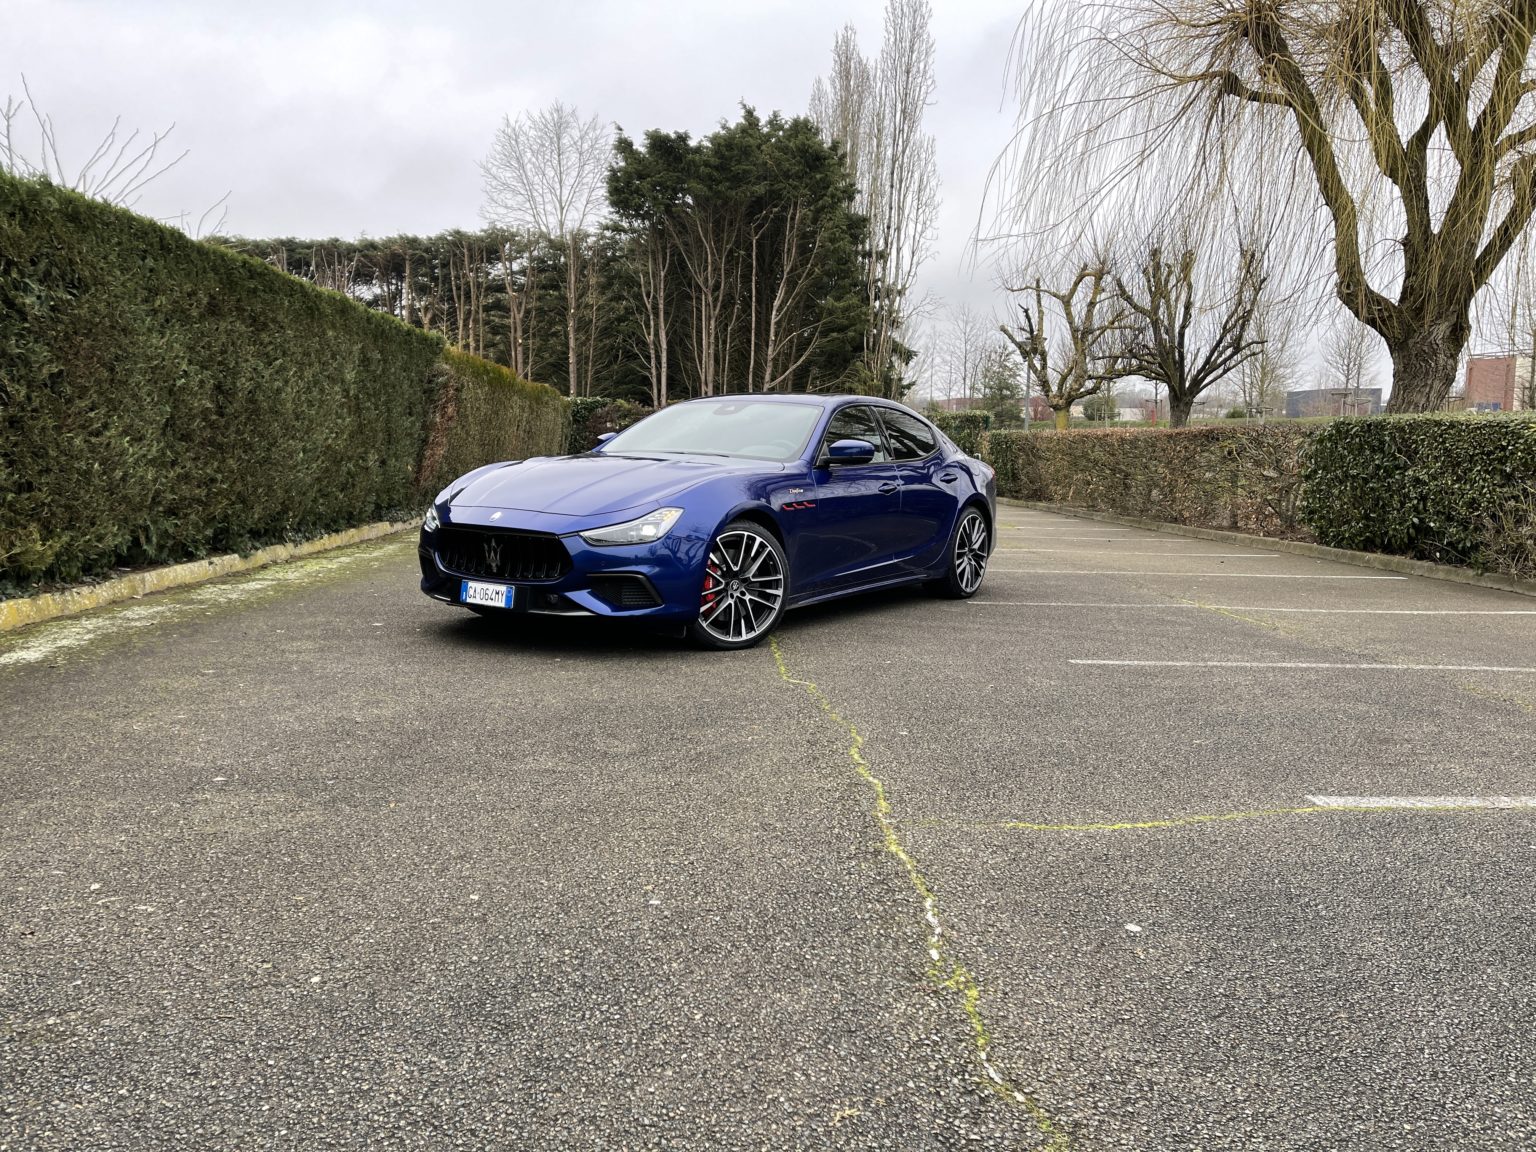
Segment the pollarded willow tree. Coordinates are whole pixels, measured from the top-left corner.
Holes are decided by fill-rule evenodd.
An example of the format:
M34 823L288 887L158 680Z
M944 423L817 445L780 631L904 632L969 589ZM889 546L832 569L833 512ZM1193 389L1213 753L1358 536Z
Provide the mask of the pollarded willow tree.
M1154 241L1140 261L1138 272L1132 277L1116 276L1116 294L1130 315L1115 360L1119 372L1163 385L1168 397L1170 423L1174 428L1186 426L1193 407L1204 393L1263 350L1265 340L1254 330L1254 319L1266 285L1261 252L1248 246L1237 253L1237 273L1226 285L1208 273L1197 275L1200 259L1196 247L1168 250Z
M1029 286L1008 289L1018 296L1019 324L998 326L1017 352L1030 382L1053 411L1057 429L1067 429L1074 404L1103 392L1116 380L1131 374L1122 354L1134 315L1117 289L1107 258L1100 254L1078 266L1063 286L1051 287L1038 278Z
M1390 411L1426 410L1442 405L1452 388L1479 294L1520 239L1536 205L1536 71L1531 67L1536 0L1111 0L1095 4L1040 0L1021 23L1016 55L1021 99L1020 128L1007 164L1002 213L1016 235L1114 211L1122 221L1151 218L1150 203L1185 211L1203 201L1240 202L1289 217L1289 272L1330 289L1349 311L1383 338L1394 369ZM1308 266L1316 252L1325 253L1331 267Z

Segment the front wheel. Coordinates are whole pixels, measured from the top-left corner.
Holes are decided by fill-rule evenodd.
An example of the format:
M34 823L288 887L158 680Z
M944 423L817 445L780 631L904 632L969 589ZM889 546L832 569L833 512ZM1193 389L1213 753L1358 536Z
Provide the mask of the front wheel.
M778 623L786 607L788 586L787 567L784 551L769 531L749 520L736 520L725 526L710 545L701 593L699 616L688 628L691 639L705 647L717 649L739 649L754 646Z
M944 576L927 583L927 587L936 594L953 599L969 598L978 591L985 574L990 547L990 531L985 517L974 505L963 510L952 535L948 551L948 565Z

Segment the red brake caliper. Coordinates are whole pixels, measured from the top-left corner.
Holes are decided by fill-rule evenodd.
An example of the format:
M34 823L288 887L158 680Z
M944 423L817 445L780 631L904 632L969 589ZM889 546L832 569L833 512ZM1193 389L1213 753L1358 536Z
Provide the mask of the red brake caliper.
M724 583L720 580L718 566L711 560L707 565L701 607L706 611L711 608L720 595L720 589Z

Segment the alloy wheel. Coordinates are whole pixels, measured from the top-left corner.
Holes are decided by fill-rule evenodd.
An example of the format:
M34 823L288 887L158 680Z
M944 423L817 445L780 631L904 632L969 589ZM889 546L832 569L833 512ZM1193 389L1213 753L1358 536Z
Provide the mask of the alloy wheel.
M954 552L954 570L956 579L962 591L968 596L977 590L985 574L988 555L988 530L984 520L980 514L972 511L963 520L957 533Z
M698 624L703 630L716 639L734 645L751 641L767 630L776 620L785 595L785 577L779 553L763 536L747 530L730 530L719 535L711 546L707 563Z

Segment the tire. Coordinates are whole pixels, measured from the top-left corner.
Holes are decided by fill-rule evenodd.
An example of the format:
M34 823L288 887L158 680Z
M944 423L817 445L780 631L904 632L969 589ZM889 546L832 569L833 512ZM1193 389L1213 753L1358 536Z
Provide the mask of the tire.
M965 507L958 518L947 547L947 567L944 575L924 585L934 594L951 599L965 599L975 595L984 579L990 549L991 535L987 519L980 509L974 504Z
M781 546L768 530L750 520L734 520L719 531L709 547L698 618L688 625L689 638L702 647L720 650L745 649L759 643L777 625L785 610L789 589L787 560Z

